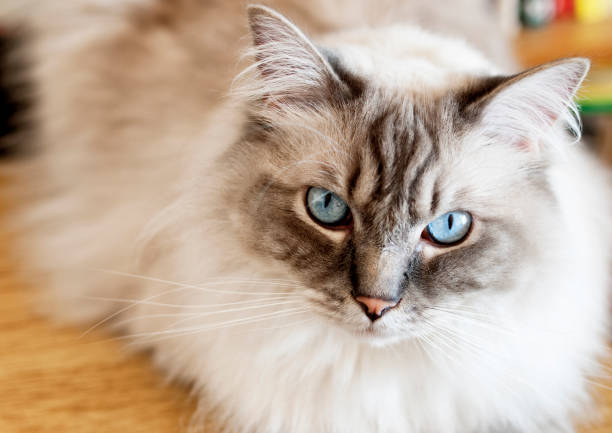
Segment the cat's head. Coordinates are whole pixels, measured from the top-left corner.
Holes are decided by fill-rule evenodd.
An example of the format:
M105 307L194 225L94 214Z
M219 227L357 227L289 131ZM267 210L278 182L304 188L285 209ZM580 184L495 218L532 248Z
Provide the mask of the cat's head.
M560 222L556 215L555 194L548 181L547 170L568 138L563 136L567 128L579 130L571 101L589 66L585 59L562 60L512 76L493 76L493 68L478 54L464 45L412 29L358 32L330 38L326 47L314 45L300 30L279 14L261 6L249 9L255 60L240 91L248 100L248 123L241 139L227 155L229 204L238 208L241 235L253 253L284 264L295 278L311 289L302 292L314 309L348 331L377 338L410 336L427 331L436 310L516 289L544 259L547 250L553 248Z

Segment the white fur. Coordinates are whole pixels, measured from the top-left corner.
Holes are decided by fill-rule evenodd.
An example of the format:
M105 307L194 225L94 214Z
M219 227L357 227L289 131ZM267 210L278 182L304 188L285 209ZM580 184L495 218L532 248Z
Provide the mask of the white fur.
M588 71L589 62L585 59L574 59L566 61L560 61L557 65L535 72L502 90L486 109L482 121L486 134L497 140L515 143L522 141L532 142L536 146L554 146L555 142L563 142L566 126L579 139L581 127L577 108L573 101L573 96Z

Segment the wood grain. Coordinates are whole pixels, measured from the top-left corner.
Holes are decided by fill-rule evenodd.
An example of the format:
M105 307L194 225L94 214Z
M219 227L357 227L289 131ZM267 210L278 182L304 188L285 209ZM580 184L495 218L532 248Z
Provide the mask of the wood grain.
M16 265L10 254L11 236L0 225L0 433L141 433L179 433L186 432L195 404L190 398L187 389L164 383L162 374L152 368L146 355L127 355L118 341L102 333L80 337L83 330L61 326L35 315L29 307L33 289L18 278L15 269ZM602 388L601 407L602 421L596 425L583 429L582 433L612 433L612 392ZM204 427L204 433L215 433L214 427ZM0 213L4 204L0 194Z
M34 314L30 308L32 291L14 272L15 264L10 255L10 240L8 234L0 228L0 433L12 433L131 432L177 433L186 431L194 406L186 389L164 384L163 376L152 368L146 355L129 355L122 348L119 342L102 333L80 338L82 330L57 325Z

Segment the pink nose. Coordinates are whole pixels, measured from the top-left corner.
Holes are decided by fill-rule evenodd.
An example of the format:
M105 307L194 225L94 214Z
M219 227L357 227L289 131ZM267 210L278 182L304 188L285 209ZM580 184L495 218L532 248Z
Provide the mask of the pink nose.
M378 298L369 297L363 296L357 296L355 299L363 306L365 311L369 318L373 321L379 318L389 310L398 304L400 300L389 300Z

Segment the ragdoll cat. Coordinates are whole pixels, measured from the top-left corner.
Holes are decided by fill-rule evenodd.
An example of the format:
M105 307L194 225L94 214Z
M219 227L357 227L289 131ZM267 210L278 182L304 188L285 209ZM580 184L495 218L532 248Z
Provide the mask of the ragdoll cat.
M125 20L109 21L53 41L76 55L45 59L34 70L40 93L41 145L52 149L19 173L37 194L24 215L28 228L21 238L30 274L35 267L46 271L46 305L67 319L112 324L138 346L153 349L155 363L173 377L189 380L203 398L202 413L212 411L230 433L417 433L568 432L590 406L588 376L600 373L597 359L605 353L608 326L609 230L609 188L603 170L576 144L579 124L572 100L590 66L585 58L566 59L508 76L466 43L404 25L327 34L313 42L285 17L265 7L248 8L254 63L235 79L230 98L211 112L197 60L176 49L177 29L171 20L139 16L143 39L111 38L129 30ZM32 49L34 59L45 57L45 40ZM196 34L184 35L182 48L196 42ZM100 60L109 55L124 69ZM180 82L171 70L182 71Z

